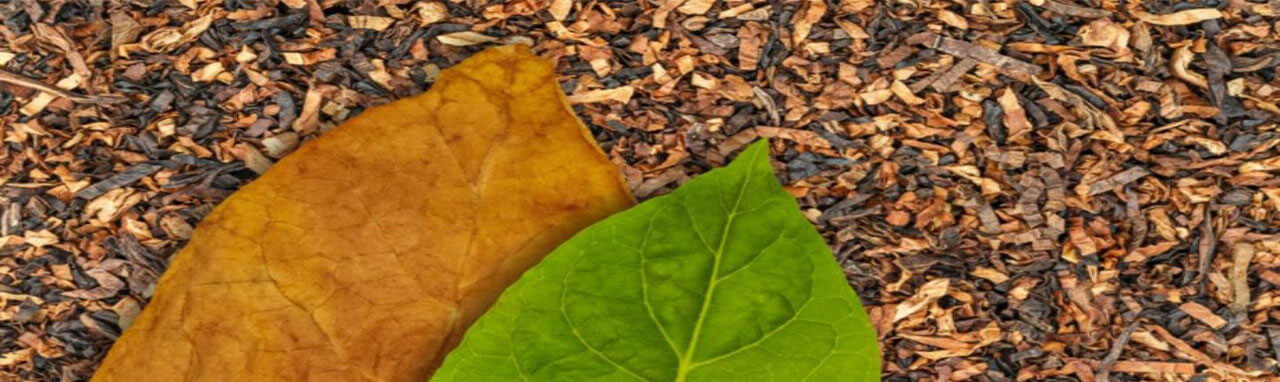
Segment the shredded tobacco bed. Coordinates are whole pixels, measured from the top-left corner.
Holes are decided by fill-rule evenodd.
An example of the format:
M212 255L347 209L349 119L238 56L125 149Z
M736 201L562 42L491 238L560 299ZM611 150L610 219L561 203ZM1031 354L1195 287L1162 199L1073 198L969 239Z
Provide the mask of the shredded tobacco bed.
M555 63L562 88L639 198L657 196L725 161L756 137L770 137L781 178L832 247L880 333L886 380L1183 380L1267 378L1280 374L1280 172L1280 72L1280 1L951 0L848 0L460 1L225 0L121 1L14 0L0 6L0 126L0 380L85 380L153 293L154 283L200 219L222 200L297 147L369 107L421 93L431 86L439 72L491 44L526 44Z

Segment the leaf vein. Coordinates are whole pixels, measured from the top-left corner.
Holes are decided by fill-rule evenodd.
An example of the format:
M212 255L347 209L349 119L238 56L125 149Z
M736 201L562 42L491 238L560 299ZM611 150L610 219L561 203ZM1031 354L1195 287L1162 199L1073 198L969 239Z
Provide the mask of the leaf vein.
M695 363L693 367L705 365L727 358L759 345L784 329L793 323L799 321L804 321L799 319L803 310L814 300L811 298L807 300L785 321L753 342L746 344L730 352L702 361Z
M646 255L648 247L647 247L653 226L653 222L658 213L656 210L648 219L646 230L641 243L639 254L640 261L641 289L643 302L649 317L661 334L668 345L678 358L682 358L683 355L669 335L665 328L657 318L649 296L648 289L649 284L647 278Z
M559 300L559 310L573 337L589 351L601 359L618 369L642 381L650 381L650 379L644 377L615 361L588 343L579 333L573 322L569 317L565 309L566 297L568 290L568 278L574 272L570 271L566 272L564 277L561 281L562 288ZM583 258L586 253L586 249L582 249L575 258L574 263Z
M722 254L737 213L752 177L755 172L748 168L738 189L732 208L728 213L717 248L713 253L713 263L702 305L690 338L690 342L679 365L676 380L680 382L687 380L688 372L693 369L692 358L696 352L700 337L715 290ZM737 161L744 161L749 165L754 158L738 158Z

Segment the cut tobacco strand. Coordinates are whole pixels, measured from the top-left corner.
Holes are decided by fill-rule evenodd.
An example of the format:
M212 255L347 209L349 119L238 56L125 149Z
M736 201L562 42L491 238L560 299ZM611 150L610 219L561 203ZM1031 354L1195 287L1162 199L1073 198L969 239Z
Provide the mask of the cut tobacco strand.
M12 84L37 90L80 103L99 104L119 102L124 100L114 96L93 96L77 95L56 87L34 80L2 70L0 70L0 82Z
M1112 367L1112 371L1123 373L1152 374L1176 374L1189 375L1196 374L1195 364L1182 362L1133 361L1118 361Z
M1041 0L1041 4L1036 4L1051 11L1065 15L1092 19L1109 17L1113 13L1102 9L1085 7L1054 0ZM1034 5L1036 2L1032 2Z
M1155 15L1137 10L1131 12L1139 19L1150 24L1169 26L1194 24L1207 20L1219 19L1224 16L1218 9L1212 8L1198 8L1196 9L1189 9L1167 14Z
M1124 349L1131 337L1139 327L1139 323L1135 321L1129 324L1117 337L1112 344L1110 349L1105 358L1101 359L1101 363L1098 367L1096 373L1093 377L1100 382L1109 382L1110 371L1123 371L1123 369L1117 370L1115 366Z
M1231 311L1237 315L1242 315L1246 313L1249 305L1251 292L1248 285L1248 268L1255 254L1255 249L1253 243L1238 243L1233 247L1232 264L1230 272L1230 280L1234 297L1230 305Z
M948 69L933 81L927 85L939 92L950 92L954 91L953 87L961 77L971 70L976 67L979 61L969 57L965 57L958 63Z
M1042 71L1041 67L1001 54L995 50L979 45L927 32L923 32L912 36L906 40L910 43L923 45L929 48L936 49L960 57L971 58L1000 68L1007 71L1013 76L1023 77L1039 75Z
M1181 305L1179 308L1184 312L1214 329L1219 329L1226 325L1227 321L1214 313L1208 308L1196 302L1188 302Z
M492 42L497 40L497 38L474 32L468 31L463 31L461 32L451 33L437 36L437 40L446 45L461 46L467 46L487 43Z
M1107 178L1096 182L1088 187L1087 195L1097 195L1109 191L1137 180L1149 174L1145 168L1137 167L1133 167L1115 174Z

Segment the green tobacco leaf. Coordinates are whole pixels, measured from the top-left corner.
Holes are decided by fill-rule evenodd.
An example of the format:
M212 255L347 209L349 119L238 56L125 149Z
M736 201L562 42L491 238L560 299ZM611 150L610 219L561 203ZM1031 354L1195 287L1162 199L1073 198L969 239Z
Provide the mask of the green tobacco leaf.
M668 195L650 200L589 227L556 249L503 294L495 305L471 328L434 377L434 381L587 380L710 381L867 381L878 380L880 363L875 334L862 307L822 238L801 214L794 200L775 179L764 141L751 145L730 165L698 177Z

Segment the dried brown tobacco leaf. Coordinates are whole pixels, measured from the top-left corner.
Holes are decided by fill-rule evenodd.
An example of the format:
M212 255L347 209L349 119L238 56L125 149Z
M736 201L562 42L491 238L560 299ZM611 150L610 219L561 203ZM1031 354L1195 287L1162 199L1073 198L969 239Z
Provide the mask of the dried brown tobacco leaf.
M1249 264L1252 260L1255 254L1255 249L1252 243L1238 243L1233 247L1232 266L1230 276L1234 297L1230 304L1231 311L1236 314L1242 314L1246 312L1250 301L1250 290L1248 284L1248 272Z
M93 76L93 71L88 67L84 57L80 54L77 46L63 30L61 27L39 23L32 25L35 37L39 40L56 47L61 51L73 69L73 73L87 79Z
M1217 330L1228 324L1226 320L1216 314L1206 306L1193 301L1189 301L1182 304L1179 308L1190 316Z
M110 13L111 29L111 44L113 51L126 44L133 43L138 37L144 28L127 13L122 11L115 11Z
M1008 142L1024 145L1031 143L1029 137L1032 128L1027 118L1025 110L1021 105L1016 95L1012 89L1006 88L1002 94L998 97L998 101L1004 112L1003 120L1008 132Z
M617 170L595 146L565 102L553 75L553 63L534 57L526 47L508 46L487 50L446 71L427 94L367 110L286 157L262 177L231 196L208 216L161 280L155 298L111 350L95 379L99 381L175 380L424 380L465 329L521 272L582 227L633 204Z
M1179 78L1189 83L1202 88L1207 88L1209 87L1207 78L1200 74L1190 70L1189 66L1196 55L1192 52L1190 43L1176 49L1170 61L1170 66L1173 73Z
M794 35L792 36L794 44L799 45L806 40L811 32L813 25L818 23L827 11L827 6L825 1L821 0L808 0L808 6L804 12L795 23Z
M573 0L553 0L548 9L549 13L552 15L554 20L559 21L565 20L572 9L573 4Z
M424 27L442 21L448 17L448 9L442 2L419 2L414 4L413 9L416 13L419 26Z
M161 53L171 51L184 44L196 40L206 30L210 27L215 19L216 14L208 14L196 20L187 23L180 27L167 27L155 30L142 37L140 43L143 50L151 52Z
M1085 46L1110 48L1117 52L1122 52L1128 49L1131 33L1121 25L1113 22L1109 19L1102 18L1094 21L1082 27L1078 33L1081 43Z

